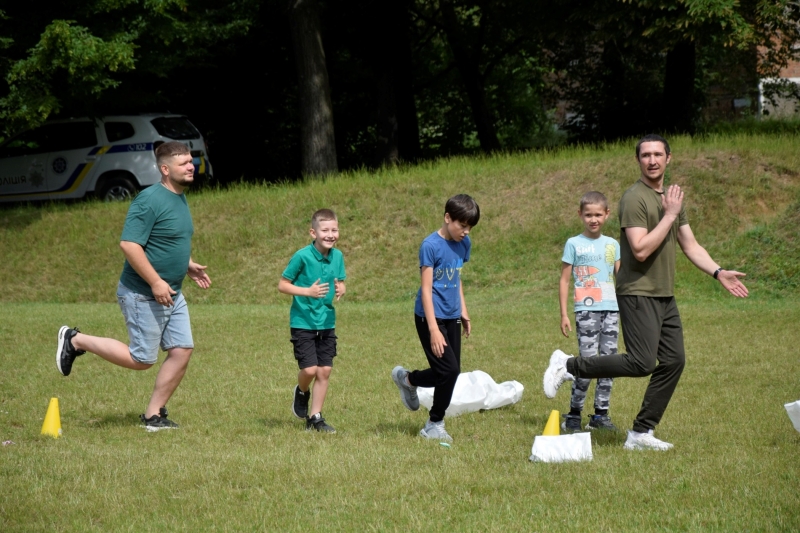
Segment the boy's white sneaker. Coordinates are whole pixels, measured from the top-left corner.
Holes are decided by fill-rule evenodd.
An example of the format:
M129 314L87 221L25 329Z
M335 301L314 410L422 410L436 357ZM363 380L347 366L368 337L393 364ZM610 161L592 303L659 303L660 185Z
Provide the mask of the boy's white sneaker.
M544 374L543 383L544 392L547 398L555 398L558 388L566 381L573 381L575 377L566 370L566 361L573 356L565 354L560 350L555 350L551 356L549 365Z
M427 439L450 442L454 442L452 438L445 429L444 421L434 422L428 420L423 428L420 432L421 436Z
M666 451L674 447L672 444L660 440L653 435L653 429L645 433L641 433L630 430L627 433L627 438L623 449L632 450L651 450Z

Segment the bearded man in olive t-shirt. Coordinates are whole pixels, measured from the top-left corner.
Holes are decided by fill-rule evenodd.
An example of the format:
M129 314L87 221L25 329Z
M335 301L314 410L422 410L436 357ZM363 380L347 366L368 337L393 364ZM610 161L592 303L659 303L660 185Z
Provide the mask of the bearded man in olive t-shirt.
M115 339L97 337L80 333L77 328L62 326L59 332L56 359L58 369L65 376L69 375L75 358L89 351L116 365L135 370L147 370L157 362L159 347L168 353L157 374L155 386L145 413L140 417L147 431L178 428L177 424L167 418L166 404L180 383L186 371L194 347L187 305L181 290L186 274L202 288L208 288L211 282L203 266L191 261L191 240L194 229L184 191L193 181L194 168L193 159L187 146L179 142L168 142L156 147L155 154L162 181L140 192L130 205L122 233L120 246L126 259L117 291L118 302L125 318L130 341L129 346Z
M627 353L595 358L575 358L557 350L551 357L543 382L545 394L552 399L563 382L577 378L641 377L652 375L641 406L624 446L628 449L669 450L673 445L656 438L652 433L665 411L683 371L685 358L682 324L674 296L674 285L677 244L696 267L716 279L734 296L747 297L748 291L739 279L746 274L721 268L695 239L683 206L683 192L677 184L664 188L664 173L671 159L670 149L666 139L657 135L647 135L636 144L636 157L641 173L640 179L623 194L619 204L621 265L617 278L616 290Z

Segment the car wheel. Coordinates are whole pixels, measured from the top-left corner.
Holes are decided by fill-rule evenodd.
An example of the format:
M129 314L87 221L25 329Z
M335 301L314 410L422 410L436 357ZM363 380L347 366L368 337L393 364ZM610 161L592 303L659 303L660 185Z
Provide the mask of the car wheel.
M98 192L97 195L101 200L109 202L114 201L125 201L133 198L137 189L129 178L118 176L114 176L105 180Z
M585 306L590 307L594 304L594 299L590 297L586 297L588 298L585 298L584 303Z

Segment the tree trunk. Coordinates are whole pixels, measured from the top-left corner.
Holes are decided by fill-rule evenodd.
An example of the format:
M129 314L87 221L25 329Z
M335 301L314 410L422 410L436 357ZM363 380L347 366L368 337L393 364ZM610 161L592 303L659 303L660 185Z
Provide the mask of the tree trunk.
M445 33L467 93L481 148L487 152L498 151L501 147L495 128L494 119L487 103L483 78L481 74L477 58L478 53L471 49L466 37L462 31L451 0L442 0L440 5L442 10Z
M409 0L385 0L382 5L373 7L375 19L385 21L385 25L379 24L372 28L370 35L375 53L371 58L378 77L377 84L377 97L378 135L375 159L377 165L394 164L402 160L412 162L421 158L421 150L419 138L419 128L413 90L412 56L409 39Z
M664 109L664 126L667 131L691 132L694 116L694 88L696 64L696 49L693 41L682 41L667 53L663 95Z
M298 76L302 158L301 169L303 175L322 175L338 172L336 153L333 118L329 81L321 35L320 10L318 0L289 0L289 18Z

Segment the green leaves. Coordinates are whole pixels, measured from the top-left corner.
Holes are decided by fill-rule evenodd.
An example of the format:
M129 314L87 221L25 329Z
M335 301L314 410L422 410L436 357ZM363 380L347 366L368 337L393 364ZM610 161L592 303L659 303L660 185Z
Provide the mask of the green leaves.
M86 96L97 95L104 90L119 85L112 73L134 69L134 46L131 34L120 34L109 40L104 40L93 35L87 28L77 25L72 21L56 20L46 27L39 42L30 52L28 57L13 64L6 77L9 87L9 94L0 101L0 116L7 122L6 128L12 130L38 125L50 115L60 109L59 98L54 95L54 85L61 85L71 96Z

